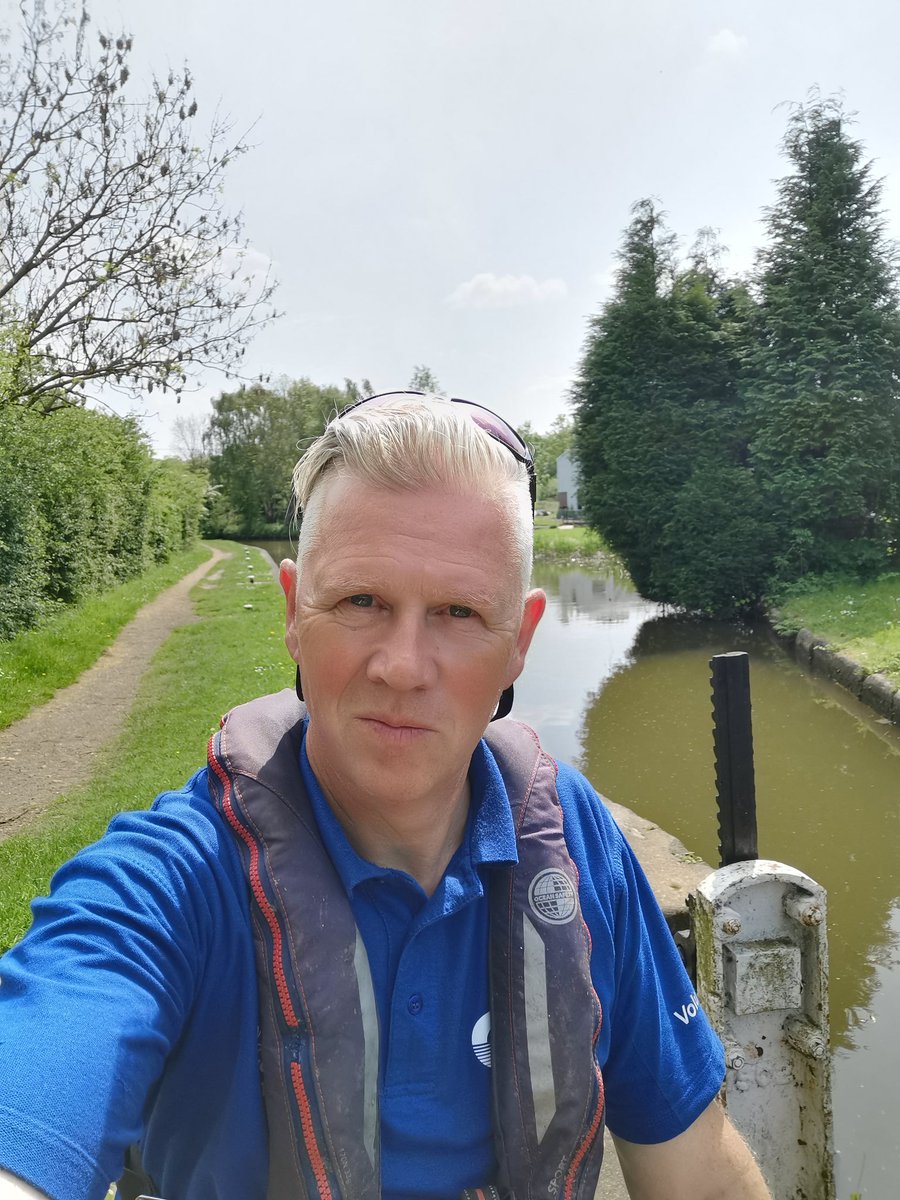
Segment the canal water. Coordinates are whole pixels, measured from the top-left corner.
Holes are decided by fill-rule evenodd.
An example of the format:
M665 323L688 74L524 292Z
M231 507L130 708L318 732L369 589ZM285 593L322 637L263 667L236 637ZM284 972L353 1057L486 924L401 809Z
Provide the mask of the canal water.
M897 1195L900 1176L900 778L900 730L884 722L839 689L801 669L762 626L701 622L666 613L635 594L626 578L614 574L536 564L534 582L548 592L548 611L534 639L525 673L516 686L515 714L536 728L547 751L578 766L604 794L664 827L714 866L718 862L709 669L711 655L741 649L750 654L760 854L799 867L828 891L836 1161L839 1200L855 1191L872 1200L890 1200ZM293 551L269 545L276 557Z

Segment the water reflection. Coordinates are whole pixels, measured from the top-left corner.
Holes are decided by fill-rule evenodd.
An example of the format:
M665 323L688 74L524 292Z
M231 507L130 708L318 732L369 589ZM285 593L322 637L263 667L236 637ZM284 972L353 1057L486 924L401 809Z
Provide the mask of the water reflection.
M604 622L629 622L637 611L646 617L658 612L658 606L637 596L629 579L621 567L613 566L605 573L591 573L570 567L565 568L545 563L536 563L533 572L533 584L547 591L549 601L562 625L583 618Z

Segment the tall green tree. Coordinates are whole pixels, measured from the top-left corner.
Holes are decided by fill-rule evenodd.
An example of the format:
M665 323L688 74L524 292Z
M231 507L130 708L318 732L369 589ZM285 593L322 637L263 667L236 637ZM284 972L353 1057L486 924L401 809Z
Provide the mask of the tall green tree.
M782 148L793 169L778 183L778 199L766 214L769 242L758 258L759 319L756 345L748 356L747 397L755 427L751 445L752 460L770 510L779 516L781 549L778 568L782 579L831 569L871 571L887 564L896 545L900 510L900 328L895 251L885 234L882 187L860 141L851 135L851 120L839 100L815 96L792 111Z
M210 477L220 496L215 511L216 532L238 532L250 535L273 525L288 526L291 514L291 473L307 442L322 432L327 421L353 398L339 387L319 387L306 378L294 381L285 378L272 387L256 385L221 395L213 401L213 412L205 439L210 455Z
M675 238L653 200L636 203L621 247L615 295L592 320L573 394L575 406L575 451L580 473L580 499L590 522L623 558L637 587L645 596L710 611L728 611L748 602L746 582L721 579L714 590L685 587L686 563L701 574L716 531L701 524L690 526L691 542L686 545L667 532L684 486L693 479L692 495L703 495L705 487L721 497L720 467L741 468L747 443L736 387L737 351L748 297L721 277L715 244L707 233L698 241L685 268L678 263Z

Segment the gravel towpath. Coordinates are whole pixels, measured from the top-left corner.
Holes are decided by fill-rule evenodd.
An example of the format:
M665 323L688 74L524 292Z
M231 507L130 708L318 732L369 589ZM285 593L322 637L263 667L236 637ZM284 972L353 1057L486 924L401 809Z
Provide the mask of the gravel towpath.
M189 593L227 554L214 548L208 560L141 609L92 667L54 697L0 733L0 840L24 830L58 797L89 778L96 753L121 732L133 704L142 677L155 653L174 629L197 620Z

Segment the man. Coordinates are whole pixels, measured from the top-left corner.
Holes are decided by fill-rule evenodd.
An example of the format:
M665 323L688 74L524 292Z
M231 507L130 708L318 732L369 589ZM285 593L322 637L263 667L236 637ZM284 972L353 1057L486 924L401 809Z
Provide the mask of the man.
M504 421L478 406L394 393L364 401L337 417L298 463L294 487L303 519L297 562L282 562L287 646L297 665L297 691L236 708L210 747L209 765L180 792L161 796L151 812L119 816L105 837L58 872L50 898L36 902L34 929L0 964L0 1197L102 1198L130 1146L140 1145L145 1190L172 1200L271 1200L291 1196L445 1200L496 1183L502 1196L592 1196L607 1115L632 1197L657 1200L762 1200L769 1195L752 1159L714 1101L723 1075L722 1050L701 1014L687 1025L673 1019L691 990L661 916L627 847L586 779L544 757L529 730L503 719L546 600L529 589L533 495L528 449Z

